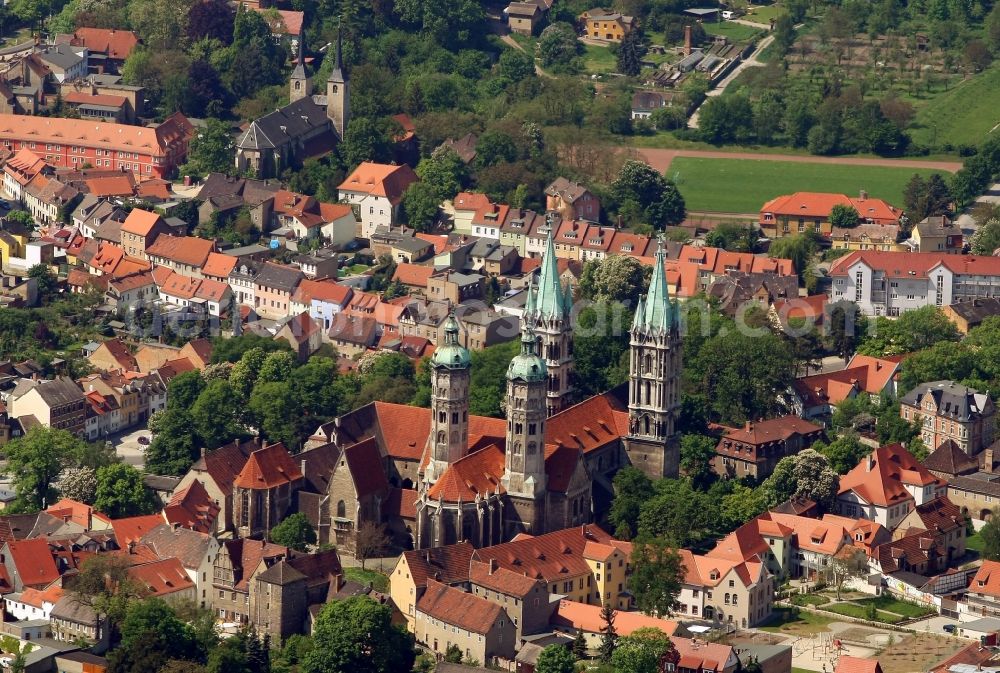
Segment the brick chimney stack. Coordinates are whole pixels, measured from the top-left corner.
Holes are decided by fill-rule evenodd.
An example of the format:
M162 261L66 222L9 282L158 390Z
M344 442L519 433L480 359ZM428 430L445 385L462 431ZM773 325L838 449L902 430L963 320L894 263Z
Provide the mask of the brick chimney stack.
M685 25L684 30L684 55L686 56L691 54L692 50L692 30L690 25Z

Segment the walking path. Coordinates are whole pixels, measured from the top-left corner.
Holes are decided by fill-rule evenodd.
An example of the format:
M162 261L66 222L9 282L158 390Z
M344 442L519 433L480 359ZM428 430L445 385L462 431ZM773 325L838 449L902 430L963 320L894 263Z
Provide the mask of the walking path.
M771 28L770 24L757 22L745 19L735 18L737 19L729 19L730 22L744 25L755 28L766 30L770 30Z
M707 92L706 99L721 95L729 84L747 67L759 66L764 65L757 58L762 51L773 42L774 38L771 34L760 41L755 49L748 58L739 63L716 87ZM700 105L693 113L688 122L688 127L697 129L700 109Z
M823 163L845 165L872 166L938 170L954 172L961 168L961 162L857 157L824 157L808 155L793 155L773 153L731 152L713 150L679 149L635 148L636 152L651 166L661 172L666 172L675 157L694 157L718 159L734 159L780 161L803 163Z
M512 47L523 52L527 53L525 49L515 40L508 34L505 34L500 37L502 41ZM535 70L537 76L551 78L554 77L542 69L536 62L535 65ZM532 54L532 58L534 59L534 55Z

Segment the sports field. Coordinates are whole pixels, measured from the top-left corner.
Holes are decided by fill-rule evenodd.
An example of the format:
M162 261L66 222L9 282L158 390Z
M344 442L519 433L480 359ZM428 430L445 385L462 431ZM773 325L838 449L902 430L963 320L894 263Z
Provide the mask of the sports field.
M939 146L945 143L977 145L992 131L1000 134L1000 129L994 130L1000 123L1000 66L995 65L986 71L960 83L949 91L935 96L924 105L918 105L918 111L910 131L913 141L930 146Z
M871 196L884 199L899 207L903 206L902 196L905 185L915 172L926 176L936 171L926 169L792 162L754 159L721 159L678 156L673 159L666 173L667 178L675 181L684 197L688 210L730 213L756 213L765 202L777 196L801 191L834 192L856 195L863 189Z

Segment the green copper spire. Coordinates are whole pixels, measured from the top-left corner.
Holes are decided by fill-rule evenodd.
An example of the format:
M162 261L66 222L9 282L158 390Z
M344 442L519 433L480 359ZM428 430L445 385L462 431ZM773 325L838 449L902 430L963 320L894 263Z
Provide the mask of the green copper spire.
M519 379L529 382L546 381L546 366L544 360L536 354L536 340L530 328L526 323L522 323L521 352L511 360L507 375L508 380L515 380Z
M539 284L537 294L537 316L541 318L566 318L569 313L570 305L567 301L559 277L553 237L554 226L549 222L547 237L546 251L543 256Z
M536 310L536 303L535 299L536 295L536 289L533 275L531 275L529 279L529 283L526 289L527 295L524 308L523 315L525 319L530 319L534 314Z
M468 368L471 363L471 357L469 351L459 344L458 336L459 332L459 325L452 312L447 319L444 326L445 333L444 342L434 353L431 360L431 365L435 367L444 367L452 369Z
M674 317L673 305L669 297L669 290L666 280L664 259L665 254L662 236L658 241L657 250L655 254L655 264L648 293L637 309L633 327L652 333L663 333L669 331L673 325Z

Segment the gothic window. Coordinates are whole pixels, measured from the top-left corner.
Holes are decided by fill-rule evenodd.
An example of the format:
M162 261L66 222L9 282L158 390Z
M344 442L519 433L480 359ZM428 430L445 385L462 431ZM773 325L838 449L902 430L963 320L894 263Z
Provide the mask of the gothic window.
M245 527L249 525L250 494L248 490L241 490L241 512L240 517L241 521L240 525Z
M519 422L515 424L515 434L519 434L518 435L522 434L523 428L523 424Z
M260 528L263 524L263 515L264 505L262 492L257 492L256 505L254 513L254 528Z
M447 419L447 412L443 411L440 411L438 415L438 422L441 423L446 423Z
M458 412L453 412L452 415L452 423L456 425L459 421L459 417Z
M346 506L344 500L338 500L336 508L336 517L341 518L341 519L346 518Z
M332 87L332 92L333 94L337 94L338 92L338 85L334 84Z
M643 417L644 429L644 433L648 435L650 431L650 420L648 415Z
M439 431L437 437L437 441L439 444L443 444L447 441L447 437L445 431Z
M648 374L652 372L652 358L650 354L646 354L644 357L643 373Z
M532 435L536 434L536 424L534 423L529 423L528 426L528 433Z
M536 450L536 443L534 442L529 442L527 451L528 455L534 455Z
M651 400L651 385L649 381L645 381L645 402L647 405L652 403Z
M519 442L515 442L513 446L513 454L516 455L520 455L521 453L521 443Z

